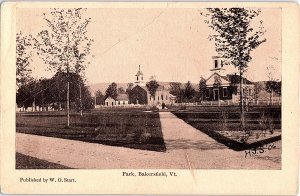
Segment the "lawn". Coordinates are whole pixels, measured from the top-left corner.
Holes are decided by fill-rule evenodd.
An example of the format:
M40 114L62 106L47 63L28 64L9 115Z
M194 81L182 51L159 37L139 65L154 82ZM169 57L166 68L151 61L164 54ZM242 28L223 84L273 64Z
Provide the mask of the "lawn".
M52 112L30 113L21 113L16 115L16 132L31 134L54 137L103 144L115 146L120 146L138 149L157 151L165 151L166 149L163 138L159 116L158 112L139 108L125 109L119 108L121 109L104 109L94 110L81 116L78 114L73 113L70 117L70 127L66 128L66 115L62 112Z
M180 109L172 111L174 114L192 126L205 133L219 142L222 143L232 149L237 150L244 150L258 147L264 144L270 143L281 139L281 107L251 107L247 113L246 111L245 122L245 131L241 130L240 121L240 114L237 107L191 107L189 108Z

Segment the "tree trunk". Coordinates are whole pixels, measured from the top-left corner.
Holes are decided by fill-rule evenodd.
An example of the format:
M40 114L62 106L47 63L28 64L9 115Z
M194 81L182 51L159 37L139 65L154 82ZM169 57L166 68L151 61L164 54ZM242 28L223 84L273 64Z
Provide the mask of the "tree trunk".
M244 111L244 107L243 92L243 86L242 71L240 66L239 70L240 68L240 105L241 121L241 130L244 131L245 129L245 124Z
M81 85L79 85L80 101L80 115L82 116L83 115L82 104L82 98Z
M69 80L68 78L67 85L67 127L71 126L70 125L70 108L69 93L70 93L69 90Z

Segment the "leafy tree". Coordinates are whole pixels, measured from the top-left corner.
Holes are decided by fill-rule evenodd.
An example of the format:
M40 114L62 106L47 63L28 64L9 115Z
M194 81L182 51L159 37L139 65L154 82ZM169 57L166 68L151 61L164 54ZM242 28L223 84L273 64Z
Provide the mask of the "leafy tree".
M96 98L96 105L100 105L104 104L105 100L105 97L99 89L98 92L97 90L95 94Z
M16 83L18 87L30 81L30 75L32 71L29 67L30 62L32 57L32 37L31 35L27 36L22 34L22 32L20 32L16 34Z
M255 84L254 82L254 96L257 101L258 98L260 97L258 97L260 92L264 89L264 85L260 82L256 82Z
M126 92L127 96L133 87L133 83L128 83L127 86L127 88L125 94Z
M192 86L190 81L188 81L185 85L184 92L184 96L186 100L191 101L195 96L196 92L194 88Z
M205 99L206 89L206 80L201 76L199 83L199 92L201 100L204 100Z
M30 90L32 86L30 83L26 83L28 84L24 84L20 85L18 89L17 90L16 96L16 100L18 107L22 107L26 109L31 106L33 101L31 92Z
M65 72L67 75L67 124L68 127L70 124L70 99L69 72L77 73L77 74L81 73L85 70L86 66L90 62L87 62L87 57L90 53L90 47L93 40L90 39L86 36L88 24L91 22L91 18L87 18L83 16L83 12L87 9L76 8L72 9L55 9L57 8L51 10L50 14L43 13L43 18L46 22L49 30L44 30L40 32L35 40L35 47L38 51L37 53L43 60L47 65L49 70L53 70L56 72Z
M119 95L120 94L124 94L125 92L124 88L122 87L120 87L117 89Z
M151 96L154 98L157 90L159 86L158 82L155 80L150 80L150 81L146 83L146 86Z
M215 34L208 36L210 40L214 41L216 50L220 55L226 59L225 64L231 64L239 68L240 78L240 90L243 89L243 81L242 76L248 67L248 63L252 60L251 53L253 50L266 41L266 40L263 36L265 32L263 25L263 21L260 21L260 25L256 31L251 25L251 21L260 14L260 10L241 8L208 8L206 12L200 13L206 18L204 23L207 23L209 27L215 31ZM244 110L243 91L241 90L240 93L241 122L242 129L244 129Z
M118 95L117 85L114 81L112 84L110 84L106 90L105 94L105 98L110 97L114 99L116 99Z
M176 102L181 103L183 101L184 97L184 95L183 90L181 86L182 86L180 82L170 82L170 94L174 95L175 97L176 95Z

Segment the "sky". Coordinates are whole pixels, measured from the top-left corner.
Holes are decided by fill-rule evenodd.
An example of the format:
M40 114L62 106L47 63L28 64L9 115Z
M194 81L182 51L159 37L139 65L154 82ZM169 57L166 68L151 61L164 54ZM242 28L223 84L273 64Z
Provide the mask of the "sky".
M89 84L105 82L134 82L136 73L140 64L145 79L148 80L151 76L155 75L157 80L170 82L172 81L185 82L190 81L195 83L199 82L201 76L208 78L211 74L210 70L213 65L212 56L217 55L214 48L214 43L208 40L208 36L213 32L204 22L204 18L199 14L200 10L191 8L102 8L87 9L85 16L91 18L92 20L88 27L88 37L94 40L91 48L90 63L85 72L86 79ZM267 41L257 48L252 54L253 59L249 64L249 68L247 72L247 78L253 81L258 81L267 80L266 67L272 64L275 68L275 77L280 79L281 75L281 8L263 8L261 13L253 22L254 28L259 21L263 20L266 31L265 36ZM46 24L42 17L43 12L49 13L50 9L37 9L21 8L17 10L17 32L21 31L25 34L30 34L35 35L46 28ZM34 56L31 65L33 77L50 77L54 74L46 70L46 66L38 56Z

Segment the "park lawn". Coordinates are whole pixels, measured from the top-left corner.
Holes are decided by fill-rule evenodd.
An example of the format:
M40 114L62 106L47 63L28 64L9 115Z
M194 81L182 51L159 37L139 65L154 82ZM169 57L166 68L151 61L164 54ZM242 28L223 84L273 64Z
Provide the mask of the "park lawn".
M81 116L78 114L72 114L70 117L70 127L66 128L67 117L62 113L50 112L39 114L30 113L26 114L24 113L16 115L16 132L31 134L68 139L116 146L120 146L144 150L161 151L166 151L158 111L147 111L144 109L138 108L127 108L125 109L106 109L94 110Z
M281 112L280 108L252 108L246 114L245 131L242 131L240 125L240 113L233 108L223 107L219 107L219 111L215 110L208 112L205 107L200 109L202 110L190 109L172 111L175 115L200 131L205 133L214 139L234 150L244 150L261 146L281 139Z

